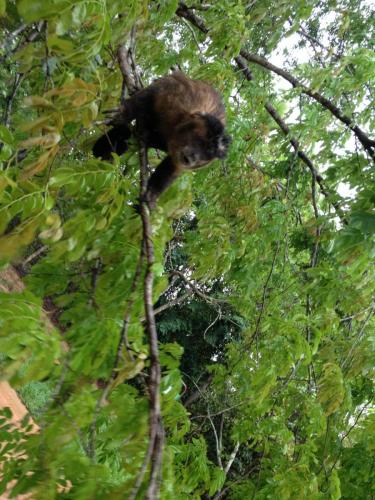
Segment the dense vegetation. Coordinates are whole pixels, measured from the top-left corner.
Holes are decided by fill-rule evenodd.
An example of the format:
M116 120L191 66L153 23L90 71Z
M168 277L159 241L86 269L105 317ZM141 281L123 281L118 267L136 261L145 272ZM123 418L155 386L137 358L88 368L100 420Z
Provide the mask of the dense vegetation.
M0 420L2 474L0 494L14 478L13 494L31 492L34 498L149 498L150 466L146 453L149 437L149 342L145 330L143 285L142 220L132 207L139 197L139 169L138 144L112 163L93 159L90 146L105 128L106 110L118 107L123 81L117 58L118 46L130 46L144 85L177 65L192 77L206 80L222 92L227 108L229 130L233 138L228 158L196 173L183 175L163 196L151 218L155 251L154 298L162 375L160 391L164 436L160 494L163 499L206 498L255 499L369 499L374 497L375 414L373 410L375 205L374 134L374 23L369 2L361 0L219 0L200 2L125 0L0 0L0 107L2 111L0 130L0 257L2 266L13 265L23 274L25 292L0 295L1 376L19 390L41 430L27 437L28 427L11 429L5 409ZM150 166L159 163L159 152L149 151Z

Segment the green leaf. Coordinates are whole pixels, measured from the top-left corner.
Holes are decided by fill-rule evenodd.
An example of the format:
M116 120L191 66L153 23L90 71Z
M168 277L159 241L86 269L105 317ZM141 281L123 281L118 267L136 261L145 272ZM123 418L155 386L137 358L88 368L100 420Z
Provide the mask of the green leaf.
M33 22L41 20L47 19L57 14L62 13L66 9L70 8L71 2L68 0L33 0L31 3L27 0L19 0L17 3L17 8L20 15L26 22Z
M344 399L345 391L342 372L339 366L331 362L325 364L323 368L323 375L319 383L319 389L318 398L325 409L325 414L328 416L337 411L340 407Z

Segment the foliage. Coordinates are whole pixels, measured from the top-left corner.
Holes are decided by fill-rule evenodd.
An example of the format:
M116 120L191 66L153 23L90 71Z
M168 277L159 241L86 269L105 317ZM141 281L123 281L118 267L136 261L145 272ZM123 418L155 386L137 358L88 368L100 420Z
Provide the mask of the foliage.
M162 409L166 438L163 459L161 499L210 498L371 498L374 494L374 431L373 390L374 328L375 182L372 159L353 129L356 124L369 138L373 132L374 32L369 3L363 0L243 1L188 2L192 9L175 0L151 1L81 0L0 1L0 20L3 34L0 44L0 106L3 112L0 128L0 257L3 268L12 263L24 272L25 292L0 295L1 374L20 390L41 430L30 436L28 424L12 430L7 410L0 416L2 473L0 495L14 478L13 494L31 492L35 498L129 498L141 469L147 448L149 404L145 385L149 366L147 338L144 333L143 291L140 283L131 291L141 252L141 220L132 207L139 195L137 143L122 157L109 162L93 159L89 149L104 129L105 111L118 106L122 83L115 52L135 25L136 59L145 85L177 64L192 77L207 80L223 93L233 142L226 162L180 178L164 195L152 217L155 250L154 295L162 369ZM237 64L241 49L271 61L302 83L292 87L266 66L247 61L251 79ZM110 382L129 300L133 300L129 329L116 379L102 405L103 388ZM349 128L319 101L321 95L352 120ZM149 160L153 167L161 160L153 150ZM147 473L137 497L145 495ZM273 108L283 122L274 121Z

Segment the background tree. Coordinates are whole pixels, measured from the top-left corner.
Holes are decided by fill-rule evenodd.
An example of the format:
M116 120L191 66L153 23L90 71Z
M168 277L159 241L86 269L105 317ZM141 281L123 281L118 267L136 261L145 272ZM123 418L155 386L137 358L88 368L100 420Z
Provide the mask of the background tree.
M18 429L10 428L6 409L1 418L2 490L13 479L13 495L28 492L36 498L154 498L148 451L150 431L150 356L145 324L143 281L147 261L142 257L142 221L131 206L139 197L139 146L135 142L128 153L111 163L92 159L91 146L105 128L106 111L117 107L125 89L117 48L123 48L144 86L177 65L192 77L207 80L224 94L233 143L226 161L180 178L163 196L151 218L154 249L154 310L157 318L161 371L161 406L164 434L160 498L371 498L374 494L374 413L373 409L375 200L373 123L374 26L370 2L355 0L282 2L217 0L213 2L141 1L0 0L1 27L0 103L2 111L1 140L0 257L3 267L12 262L22 274L27 288L21 293L1 294L1 374L18 388L41 430L29 437L27 421ZM152 167L160 161L158 152L150 151L149 162ZM47 311L54 326L44 320Z

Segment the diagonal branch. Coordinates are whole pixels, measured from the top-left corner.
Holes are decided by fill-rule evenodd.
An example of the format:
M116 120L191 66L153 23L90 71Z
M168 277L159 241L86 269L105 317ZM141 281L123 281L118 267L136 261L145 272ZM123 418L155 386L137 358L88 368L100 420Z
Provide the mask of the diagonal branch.
M240 55L248 61L259 65L268 70L277 74L289 82L295 88L300 88L301 92L311 97L332 113L338 119L352 130L364 148L373 159L375 159L375 140L371 139L359 126L354 124L352 119L346 115L331 101L319 93L310 89L288 72L274 65L265 59L244 49L240 49ZM209 30L202 19L195 14L185 3L180 1L176 13L178 16L187 20L197 27L203 34L208 34Z
M19 88L23 80L25 75L22 73L16 73L12 87L9 93L6 97L6 104L4 109L2 121L5 126L8 127L10 126L10 122L12 110L13 102Z
M226 301L222 299L213 298L208 295L204 293L190 280L180 271L176 270L172 270L170 274L180 277L191 290L197 295L207 302L212 304L215 303L225 303Z
M210 30L205 26L204 21L193 12L192 12L191 8L188 8L184 2L180 1L179 2L178 7L176 11L177 16L178 16L187 20L197 27L202 33L207 34Z
M281 129L288 138L290 143L298 156L306 165L309 169L311 173L315 178L323 195L327 198L331 198L331 194L326 189L323 182L323 179L320 175L310 159L300 148L298 140L290 135L290 130L286 123L285 123L272 105L266 101L265 108L270 115L276 122ZM187 19L203 33L208 34L209 30L202 19L196 15L180 0L176 14L180 17ZM240 55L235 57L235 61L245 77L249 81L253 81L254 78L243 56ZM343 214L339 203L329 200L332 205L335 209L337 214L345 225L347 222Z
M343 223L346 223L346 219L338 202L330 200L331 195L327 190L324 184L324 180L315 167L312 161L300 147L299 141L291 135L289 127L276 110L271 103L267 101L264 106L266 110L277 124L289 141L298 157L302 160L309 169L313 177L316 181L320 188L321 192L330 202ZM248 81L253 81L253 76L246 63L246 62L242 56L239 56L234 59Z
M250 62L258 65L280 76L290 83L295 88L300 89L302 93L309 96L319 103L328 110L339 120L352 130L364 148L373 159L375 159L375 141L368 137L366 133L357 125L355 125L350 117L346 115L330 100L326 98L321 94L312 90L306 86L300 81L284 69L280 68L258 55L249 52L244 49L240 49L240 54L243 58Z

